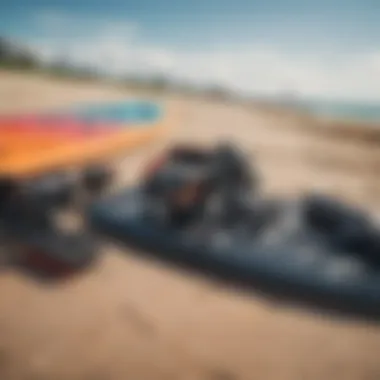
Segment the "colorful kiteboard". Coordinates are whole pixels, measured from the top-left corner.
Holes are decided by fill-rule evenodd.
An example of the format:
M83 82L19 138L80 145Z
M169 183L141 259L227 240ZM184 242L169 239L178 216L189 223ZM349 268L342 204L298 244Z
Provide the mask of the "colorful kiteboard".
M66 110L41 114L15 115L6 115L0 118L0 176L19 178L26 177L76 165L84 166L92 161L105 159L114 154L127 152L159 136L169 125L168 115L164 107L156 103L147 101L126 101L109 104L92 104L76 106Z

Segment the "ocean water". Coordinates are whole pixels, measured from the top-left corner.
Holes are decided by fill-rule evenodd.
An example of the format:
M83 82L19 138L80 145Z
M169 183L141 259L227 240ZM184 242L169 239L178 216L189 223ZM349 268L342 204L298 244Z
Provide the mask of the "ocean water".
M336 101L318 100L309 100L307 101L303 101L297 106L300 108L317 116L326 117L338 120L358 121L369 122L380 122L380 101L378 104L374 103Z

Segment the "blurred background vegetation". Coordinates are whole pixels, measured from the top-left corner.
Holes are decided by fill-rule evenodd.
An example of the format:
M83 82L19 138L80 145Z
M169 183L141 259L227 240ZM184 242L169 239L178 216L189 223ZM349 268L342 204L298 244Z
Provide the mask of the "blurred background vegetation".
M233 100L232 92L218 85L201 87L175 80L164 75L155 75L145 76L129 74L122 77L114 78L109 78L103 73L93 68L87 67L82 67L70 63L64 56L48 64L44 62L28 47L0 36L0 68L12 70L19 70L39 72L43 74L80 80L112 80L116 84L139 90L147 90L157 92L174 92L188 95L201 94L220 100Z

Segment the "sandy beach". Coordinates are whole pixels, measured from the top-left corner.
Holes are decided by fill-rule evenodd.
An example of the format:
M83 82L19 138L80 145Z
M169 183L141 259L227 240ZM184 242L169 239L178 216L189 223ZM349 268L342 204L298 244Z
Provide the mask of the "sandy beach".
M11 269L3 268L0 274L0 379L51 380L265 380L341 380L375 380L380 378L380 328L352 322L326 318L270 302L255 296L243 295L201 278L182 273L139 257L128 251L105 245L104 254L92 268L71 280L51 285L41 283ZM216 101L170 95L163 99L172 107L180 109L183 118L171 137L140 150L123 159L120 165L120 185L136 181L141 166L157 151L174 142L193 142L209 144L225 139L238 143L261 171L264 192L284 196L295 196L312 189L328 192L373 211L380 211L380 179L374 175L380 171L379 133L356 128L346 135L341 127L319 129L308 118L285 115L250 105L220 103ZM119 99L135 95L124 89L105 84L85 83L0 71L0 113L47 109L82 101Z

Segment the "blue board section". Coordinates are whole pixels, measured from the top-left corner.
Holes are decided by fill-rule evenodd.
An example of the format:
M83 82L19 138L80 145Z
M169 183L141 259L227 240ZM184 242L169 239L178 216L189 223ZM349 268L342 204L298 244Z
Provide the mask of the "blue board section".
M193 230L181 230L144 218L143 205L144 201L138 189L129 190L94 205L88 210L88 217L93 228L104 235L115 239L123 244L135 246L146 249L157 257L216 276L224 280L261 290L280 296L323 308L344 313L380 319L380 273L363 267L351 257L333 250L314 237L312 231L305 230L284 238L274 244L268 244L255 233L242 234L239 230L223 230L211 225L201 225ZM341 270L346 265L346 270Z
M116 124L133 124L133 128L144 124L152 124L159 121L163 114L162 106L154 102L148 101L134 100L136 101L125 101L109 103L88 104L84 104L65 111L65 115L73 116L77 119L92 122L96 122Z

